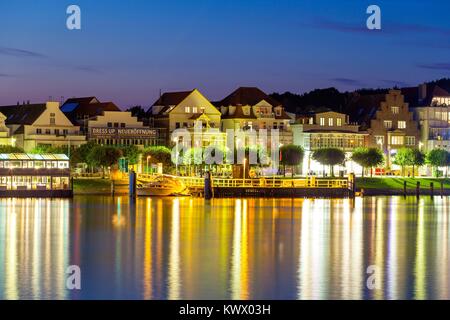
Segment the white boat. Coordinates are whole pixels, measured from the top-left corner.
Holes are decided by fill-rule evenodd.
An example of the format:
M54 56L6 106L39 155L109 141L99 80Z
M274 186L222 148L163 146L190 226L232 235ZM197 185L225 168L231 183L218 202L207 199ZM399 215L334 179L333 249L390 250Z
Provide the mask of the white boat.
M166 175L160 175L149 179L140 179L137 183L137 187L136 191L138 196L170 196L185 195L189 195L189 191L185 184L181 181L175 177L170 176Z

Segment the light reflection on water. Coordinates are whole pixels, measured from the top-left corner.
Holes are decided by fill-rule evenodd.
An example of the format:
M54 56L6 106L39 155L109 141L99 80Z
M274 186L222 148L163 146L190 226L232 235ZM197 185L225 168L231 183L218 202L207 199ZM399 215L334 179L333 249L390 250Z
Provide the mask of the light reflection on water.
M126 197L99 197L79 196L72 200L52 199L0 199L0 299L103 299L107 298L144 299L450 299L449 265L449 198L431 198L371 197L360 199L214 199L210 202L194 198L139 198L134 204ZM72 264L80 265L82 274L82 291L70 291L66 289L66 267ZM366 285L367 278L366 269L371 265L378 266L381 289L369 290Z

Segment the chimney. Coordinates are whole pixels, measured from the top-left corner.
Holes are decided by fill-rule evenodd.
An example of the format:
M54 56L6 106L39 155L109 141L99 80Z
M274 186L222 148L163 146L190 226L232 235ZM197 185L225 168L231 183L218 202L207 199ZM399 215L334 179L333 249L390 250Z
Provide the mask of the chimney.
M426 98L427 94L427 87L426 83L422 83L424 84L419 85L418 90L418 101L419 103L423 102Z

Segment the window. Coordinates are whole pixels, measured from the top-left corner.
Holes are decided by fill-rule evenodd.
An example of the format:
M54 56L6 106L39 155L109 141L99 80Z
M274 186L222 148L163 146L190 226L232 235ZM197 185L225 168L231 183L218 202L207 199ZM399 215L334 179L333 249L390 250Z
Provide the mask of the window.
M395 114L399 114L400 108L397 106L392 106L391 109L392 113Z
M42 134L42 129L36 129L36 134Z
M394 145L403 145L404 143L404 137L402 136L392 136L391 139L391 144Z
M277 124L278 126L277 122L274 122L273 125L273 129L277 129Z
M311 116L311 118L309 118L309 124L312 124L310 125L314 124L314 120Z
M68 135L68 129L63 129L63 133L64 135Z
M185 107L185 113L190 113L190 107Z
M416 141L416 140L415 136L407 136L406 139L406 144L409 146L414 146Z
M281 108L277 108L275 112L276 112L276 116L281 116Z
M197 107L193 107L192 110L192 111L194 114L198 112L197 109Z
M406 129L406 121L398 121L398 129Z
M342 119L341 118L337 118L336 121L336 125L338 126L342 126Z
M384 145L384 136L375 136L375 141L377 145Z
M188 127L188 123L184 122L183 125L184 128L187 128Z
M325 118L320 118L319 122L320 120L320 126L324 126L325 124Z
M107 125L107 127L111 128L112 127L112 123L110 122L108 122Z
M124 123L122 123L120 124L121 128L125 128L126 126L126 124Z
M50 124L53 125L55 124L55 113L50 113Z
M328 120L328 124L329 126L333 126L333 118L329 118Z
M384 123L384 127L387 129L392 129L392 121L390 120L385 120Z
M59 135L60 134L60 130L59 129L55 129L54 131L55 135Z
M114 123L114 128L118 128L119 127L119 123Z
M177 122L175 124L176 129L179 129L180 128L180 124L181 123Z
M50 129L46 129L45 134L50 135L51 134L51 130Z

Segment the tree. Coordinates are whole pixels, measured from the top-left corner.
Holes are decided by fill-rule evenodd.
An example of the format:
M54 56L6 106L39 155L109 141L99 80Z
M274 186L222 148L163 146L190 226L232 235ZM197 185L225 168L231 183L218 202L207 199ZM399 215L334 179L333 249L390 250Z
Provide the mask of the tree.
M433 149L426 154L426 160L425 158L426 163L430 165L433 169L433 173L436 177L437 175L437 168L447 166L447 160L449 156L449 154L446 150L442 149Z
M4 154L11 153L22 153L25 151L22 148L8 145L0 145L0 153L6 153Z
M302 147L297 145L291 145L293 144L289 145L281 146L280 151L280 158L281 156L280 163L284 166L288 165L292 167L292 178L294 174L294 172L293 167L297 166L302 162L304 155L304 151Z
M312 159L316 160L324 166L328 165L330 168L330 172L332 177L334 177L334 171L333 166L343 164L345 160L345 154L341 149L333 148L322 148L324 149L319 149L313 152L312 157Z
M125 157L130 165L134 165L138 163L139 161L139 157L141 153L141 152L137 146L133 145L129 145L127 146L122 146L118 148L122 151L122 156Z
M362 167L362 176L364 177L365 168L371 167L371 177L373 174L373 168L380 165L384 164L384 158L383 154L380 149L376 148L369 148L359 147L361 148L356 148L351 157L352 160L357 163Z
M110 146L104 146L98 145L91 149L87 157L87 163L90 165L103 168L102 169L104 179L105 168L110 167L118 163L119 158L122 156L122 152L117 148Z
M367 161L366 163L367 157L368 149L364 147L358 147L360 148L356 148L351 157L351 160L358 164L362 167L362 177L364 177L365 169L367 166Z
M418 166L418 167L424 164L425 158L424 154L418 149L414 148L400 148L395 156L394 163L401 166L402 168L402 173L404 176L404 168L407 166L412 166L413 172L413 178L415 175L415 167Z
M153 164L162 163L164 172L168 172L173 166L174 165L171 159L171 150L168 148L164 146L152 146L145 148L142 153L143 155L143 160L147 160L148 157L149 163Z
M146 117L146 113L142 106L134 106L132 107L127 109L126 111L131 112L131 113L133 117L137 117L140 120Z

